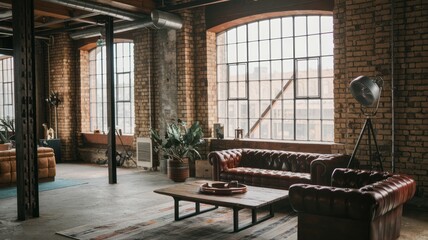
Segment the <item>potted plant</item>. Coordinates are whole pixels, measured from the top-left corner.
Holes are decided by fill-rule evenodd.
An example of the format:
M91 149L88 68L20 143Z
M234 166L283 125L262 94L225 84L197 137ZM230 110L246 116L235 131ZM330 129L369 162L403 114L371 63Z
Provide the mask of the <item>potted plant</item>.
M185 122L178 120L178 121L167 124L165 135L165 139L162 139L158 131L151 129L151 138L154 144L154 150L157 152L161 150L163 152L163 156L167 158L168 164L168 175L170 179L176 182L184 182L189 176L189 161L193 161L200 156L198 149L200 145L204 143L202 129L198 121L194 123L188 128Z
M8 116L5 118L1 118L0 121L0 150L8 150L12 148L13 144L13 139L15 131L14 124L14 120Z

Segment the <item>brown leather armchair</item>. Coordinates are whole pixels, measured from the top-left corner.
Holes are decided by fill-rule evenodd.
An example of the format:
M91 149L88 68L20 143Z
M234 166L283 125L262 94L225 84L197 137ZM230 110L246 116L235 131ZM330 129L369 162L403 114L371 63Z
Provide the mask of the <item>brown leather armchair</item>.
M298 239L329 239L364 240L397 239L400 234L403 204L414 196L416 188L416 184L414 180L406 176L381 172L338 168L333 171L331 186L323 186L307 184L296 184L290 187L289 192L290 202L293 208L298 214Z

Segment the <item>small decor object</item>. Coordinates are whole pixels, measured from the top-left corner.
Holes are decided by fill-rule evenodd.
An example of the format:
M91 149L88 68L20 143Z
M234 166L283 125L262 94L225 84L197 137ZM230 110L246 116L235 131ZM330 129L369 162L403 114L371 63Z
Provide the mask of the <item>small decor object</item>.
M220 123L214 123L213 127L214 131L214 138L219 139L223 139L224 137L224 126Z
M51 91L51 93L47 99L45 99L46 101L47 102L54 107L55 119L55 128L54 133L56 133L57 134L52 136L55 138L58 138L58 112L57 110L58 106L61 102L60 98L59 100L59 96L58 92Z
M238 181L232 181L228 183L226 182L219 182L211 183L211 186L209 183L205 183L200 186L199 192L206 194L220 195L224 195L241 194L247 192L247 186L242 184L239 184Z
M189 129L184 121L178 120L167 125L165 133L165 140L162 139L158 131L151 129L151 138L154 144L154 148L155 152L162 151L165 158L168 158L167 169L169 178L176 182L184 182L189 176L189 161L193 161L197 158L201 159L198 149L204 142L202 129L198 121L193 123Z
M238 127L239 128L235 129L235 139L242 139L243 137L243 129L242 129Z

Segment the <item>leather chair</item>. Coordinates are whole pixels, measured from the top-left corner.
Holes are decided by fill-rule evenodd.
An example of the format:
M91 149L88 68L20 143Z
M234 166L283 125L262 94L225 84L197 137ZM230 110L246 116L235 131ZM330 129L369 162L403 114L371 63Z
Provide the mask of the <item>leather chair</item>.
M397 239L400 234L403 204L414 196L416 189L416 184L414 180L407 176L382 172L337 168L332 175L331 186L325 186L306 184L296 184L291 186L289 190L290 202L293 208L298 214L298 240L304 240L309 239L314 240L318 239L363 240L384 240Z

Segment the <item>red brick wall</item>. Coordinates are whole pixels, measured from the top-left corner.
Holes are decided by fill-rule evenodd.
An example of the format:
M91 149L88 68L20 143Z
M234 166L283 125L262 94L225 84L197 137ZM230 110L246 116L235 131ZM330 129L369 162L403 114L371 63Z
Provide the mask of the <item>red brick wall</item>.
M73 150L75 150L76 114L78 106L78 102L76 98L76 94L79 87L76 83L76 50L72 41L65 32L64 34L59 34L54 36L53 41L50 47L50 83L49 87L50 91L58 92L61 102L58 107L58 129L56 129L58 136L61 140L61 152L62 156L61 161L72 161L76 155ZM54 112L53 107L50 112L51 116L49 126L55 129Z
M150 111L152 102L149 98L153 97L154 93L150 94L151 89L153 91L151 84L153 80L153 73L152 52L151 48L152 44L152 30L142 29L134 34L134 69L135 75L134 79L135 113L135 128L134 137L148 137L149 133L151 117Z
M384 78L384 85L378 113L373 119L374 126L381 153L385 159L384 166L385 170L391 170L392 130L392 120L391 85L392 81L391 54L391 18L392 14L390 1L376 0L336 0L334 12L335 66L335 142L344 143L347 152L351 153L364 122L358 103L353 98L349 91L349 84L351 80L360 75L374 76L379 75ZM396 172L412 175L417 182L420 196L428 191L428 134L428 84L428 40L427 36L428 28L428 4L421 1L402 1L395 1L394 18L394 59L395 105L395 139L394 143L395 151ZM363 138L357 157L365 165L368 158L367 138Z

